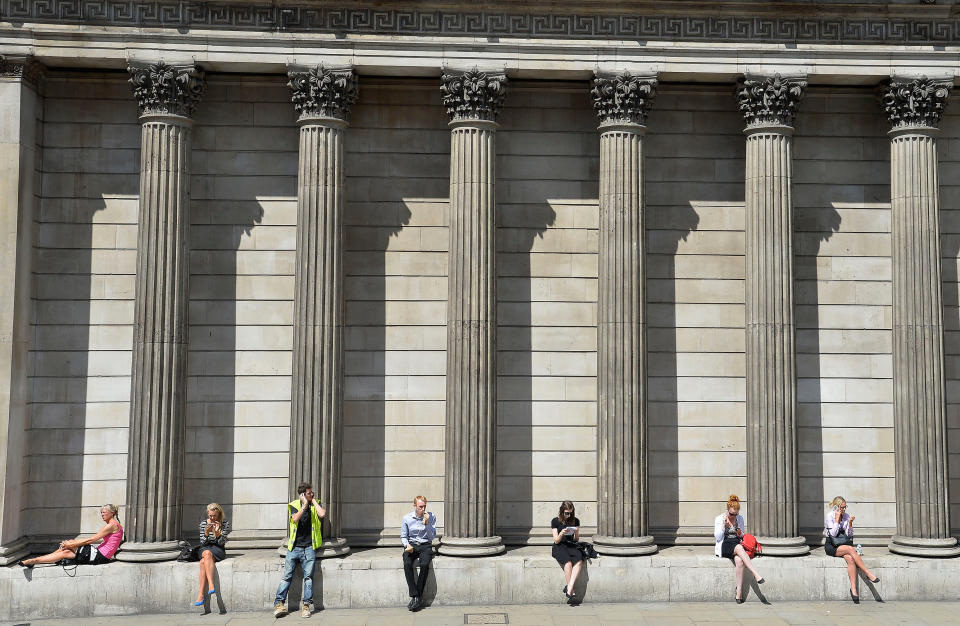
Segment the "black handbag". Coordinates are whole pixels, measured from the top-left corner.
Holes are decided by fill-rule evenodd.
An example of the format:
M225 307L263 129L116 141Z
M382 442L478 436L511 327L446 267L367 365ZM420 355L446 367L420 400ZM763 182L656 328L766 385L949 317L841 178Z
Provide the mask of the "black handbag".
M827 534L826 538L826 542L835 547L846 545L853 546L853 541L841 528L835 537Z
M576 544L578 549L582 552L585 558L591 560L599 557L599 555L596 551L592 543L583 541L581 541Z
M180 562L192 562L200 560L198 554L199 546L195 547L188 542L184 541L181 547L181 552L177 559Z

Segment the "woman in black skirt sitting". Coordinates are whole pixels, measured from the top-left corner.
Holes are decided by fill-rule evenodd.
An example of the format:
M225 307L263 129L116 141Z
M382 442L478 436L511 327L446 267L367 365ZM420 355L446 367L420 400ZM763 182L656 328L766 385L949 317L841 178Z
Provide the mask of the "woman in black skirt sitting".
M880 579L872 574L853 545L853 526L855 517L847 512L847 503L843 497L837 496L829 504L830 510L825 517L825 551L828 556L843 558L846 562L850 586L850 595L853 602L859 605L859 597L856 586L858 569L862 570L871 583L878 583Z
M224 513L219 503L209 503L207 507L207 517L199 523L200 539L200 544L198 551L200 558L200 574L199 578L200 588L195 606L203 606L205 585L206 583L208 595L216 593L214 578L214 563L223 560L226 556L225 545L230 529L230 523L224 519Z
M562 591L571 602L575 597L575 583L582 567L583 555L578 546L580 521L575 516L575 508L572 502L565 501L560 505L558 517L553 518L551 524L554 544L552 550L552 555L562 567L564 572L566 583Z
M715 556L731 559L735 563L736 579L736 594L735 599L738 604L743 603L742 594L742 586L745 567L752 573L758 584L762 584L764 579L753 566L749 556L741 545L742 538L747 529L744 518L739 514L740 504L739 498L735 495L730 495L726 507L726 511L717 517L715 521Z

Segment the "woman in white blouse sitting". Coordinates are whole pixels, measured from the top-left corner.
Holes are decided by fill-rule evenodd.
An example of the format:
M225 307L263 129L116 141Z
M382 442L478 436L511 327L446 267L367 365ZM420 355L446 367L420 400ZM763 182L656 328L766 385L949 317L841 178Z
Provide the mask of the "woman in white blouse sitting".
M866 567L861 557L853 546L853 523L856 517L846 513L847 503L843 497L837 496L828 505L830 509L825 518L825 553L830 556L841 557L846 561L848 574L850 582L850 594L853 602L859 604L859 598L856 587L857 569L862 570L872 584L879 582L879 578L874 576Z
M753 566L751 559L740 543L746 530L744 518L739 514L740 506L739 498L735 495L730 495L726 507L726 511L718 516L715 521L715 553L717 557L729 558L734 562L736 571L736 594L735 599L738 604L743 603L742 594L742 587L744 572L744 568L748 569L760 585L765 581Z

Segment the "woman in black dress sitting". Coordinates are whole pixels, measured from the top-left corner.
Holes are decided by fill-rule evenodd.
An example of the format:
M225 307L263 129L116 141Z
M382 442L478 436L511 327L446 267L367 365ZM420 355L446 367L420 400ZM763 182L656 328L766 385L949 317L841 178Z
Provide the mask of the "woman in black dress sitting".
M553 518L551 524L554 544L552 550L552 555L562 567L564 572L566 583L562 591L571 602L575 597L575 583L582 567L583 556L578 546L580 521L575 516L575 508L572 502L565 501L560 505L558 517Z

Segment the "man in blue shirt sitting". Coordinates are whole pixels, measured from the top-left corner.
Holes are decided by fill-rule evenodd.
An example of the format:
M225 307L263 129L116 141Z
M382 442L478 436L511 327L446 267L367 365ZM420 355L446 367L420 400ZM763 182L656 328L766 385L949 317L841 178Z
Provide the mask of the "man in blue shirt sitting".
M414 501L415 510L403 517L401 527L401 540L404 546L403 561L405 574L411 599L407 608L412 611L418 611L423 607L421 599L427 578L432 555L432 542L436 535L436 527L437 519L435 515L426 511L427 501L424 496L417 496ZM419 576L415 579L414 572L414 561L419 561Z

